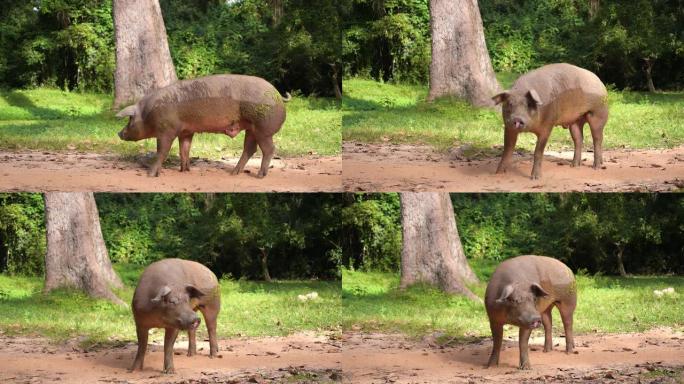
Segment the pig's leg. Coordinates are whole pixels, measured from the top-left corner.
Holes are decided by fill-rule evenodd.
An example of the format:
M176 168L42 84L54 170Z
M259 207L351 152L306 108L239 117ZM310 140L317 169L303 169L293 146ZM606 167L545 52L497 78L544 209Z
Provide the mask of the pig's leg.
M138 348L134 362L129 371L142 370L143 368L143 364L148 342L148 335L149 329L145 328L137 327L136 330L138 342Z
M544 151L546 145L549 137L551 129L550 128L546 129L542 129L541 133L538 136L534 154L533 167L531 177L533 179L539 179L541 176L541 167L543 159Z
M179 137L180 161L181 159L180 170L182 172L188 172L189 170L190 156L189 156L191 144L193 138L193 134L187 134Z
M514 131L509 129L505 129L504 145L504 149L501 160L496 171L496 174L505 173L507 168L510 164L511 160L515 147L517 141L518 133Z
M553 349L552 334L552 310L554 306L552 304L548 309L541 314L542 323L544 328L545 334L544 352L548 352Z
M571 124L570 129L571 136L574 143L574 155L573 160L571 165L574 167L579 167L581 164L581 158L583 142L583 130L584 120L580 118L579 120Z
M164 368L163 373L170 374L175 373L173 361L173 356L174 344L178 334L178 329L174 328L165 328L164 349Z
M503 324L490 322L490 328L492 333L493 341L493 347L488 363L486 367L497 366L499 362L499 358L502 346L503 334Z
M172 144L174 137L165 136L157 137L157 151L156 156L153 162L148 171L148 176L155 177L159 176L159 173L163 162L168 154Z
M188 338L189 342L187 356L192 356L196 355L196 330L192 329L191 329L189 330L188 331Z
M262 152L262 158L261 167L257 175L258 178L262 178L266 176L268 172L268 170L271 160L274 155L275 150L275 146L272 139L272 136L269 136L258 139L258 144Z
M209 336L210 348L210 357L212 358L217 356L218 352L217 333L216 335L217 325L218 309L211 307L205 307L202 311L204 317L208 332Z
M593 168L598 169L602 167L603 163L602 148L603 134L603 130L608 118L608 110L606 105L586 114L586 118L590 126L594 147L594 159Z
M254 154L256 151L257 146L256 139L250 129L246 131L243 147L243 152L236 166L231 173L233 175L237 175L241 173L247 162Z
M569 301L567 302L562 302L558 305L561 316L562 322L564 327L566 344L566 353L572 353L574 349L573 322L573 315L576 304L574 301Z
M529 353L528 346L529 338L531 333L531 329L526 327L520 327L519 332L519 344L520 362L519 369L523 370L527 370L531 369L531 364L530 366L528 351Z

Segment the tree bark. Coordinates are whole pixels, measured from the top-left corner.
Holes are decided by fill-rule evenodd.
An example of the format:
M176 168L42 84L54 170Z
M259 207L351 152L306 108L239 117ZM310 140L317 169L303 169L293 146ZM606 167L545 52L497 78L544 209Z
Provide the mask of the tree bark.
M401 260L401 287L405 288L410 285L421 282L434 285L447 292L461 294L475 300L480 300L464 284L478 282L477 278L467 262L458 233L452 204L448 193L420 193L406 192L400 194L403 241Z
M617 244L617 254L618 271L621 277L627 277L628 275L625 269L623 260L624 246L620 244Z
M600 0L589 0L589 16L590 20L594 19L598 13L600 5Z
M270 282L272 282L268 268L268 257L265 248L259 248L261 252L260 262L262 270L262 275L265 281Z
M432 56L430 68L430 83L428 101L439 97L452 96L465 99L474 106L494 106L491 97L498 93L501 89L496 79L486 45L482 21L478 7L477 0L430 0L430 20L432 39Z
M656 89L653 82L652 75L652 67L653 63L651 58L644 58L644 68L647 81L647 85L649 92L656 92Z
M148 91L168 85L177 80L175 69L170 55L163 18L158 0L113 0L113 7L116 48L115 91L114 107L116 108L133 103L145 95Z
M123 284L113 269L102 236L96 204L92 193L63 193L52 192L44 194L47 244L47 250L45 260L45 293L60 287L70 287L82 290L91 296L99 298L105 298L118 304L125 305L111 290L111 288L122 288Z

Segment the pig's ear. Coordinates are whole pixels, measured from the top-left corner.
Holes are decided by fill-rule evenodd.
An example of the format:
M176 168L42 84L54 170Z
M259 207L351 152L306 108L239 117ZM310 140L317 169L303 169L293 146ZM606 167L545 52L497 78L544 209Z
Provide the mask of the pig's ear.
M186 290L191 298L199 298L205 295L204 294L204 293L199 290L195 287L191 285L187 285L186 288Z
M543 105L541 98L535 89L530 89L527 94L528 100L531 105L539 106Z
M123 118L121 117L134 116L137 114L137 104L134 104L123 109L115 115L117 116L115 117Z
M506 301L514 291L514 288L512 284L509 284L504 287L500 297L495 301L498 303L502 303Z
M170 287L165 285L159 289L157 296L151 299L152 302L157 303L161 301L163 297L167 296L171 291L171 289Z
M532 283L531 285L531 289L534 294L538 297L547 296L549 295L549 293L543 289L540 285L536 283Z
M504 102L508 99L509 95L509 93L508 91L504 91L504 92L498 94L492 97L492 99L495 103L495 105L497 105Z

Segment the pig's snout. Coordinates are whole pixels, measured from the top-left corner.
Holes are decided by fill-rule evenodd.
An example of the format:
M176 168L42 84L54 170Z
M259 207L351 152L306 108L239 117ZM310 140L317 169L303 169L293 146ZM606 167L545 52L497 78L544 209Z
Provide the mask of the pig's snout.
M193 330L198 328L201 322L201 321L200 317L193 313L193 317L181 317L177 318L177 320L180 326L180 328L189 330Z
M119 130L118 135L121 140L125 140L123 131L124 130L120 131Z
M531 329L535 329L539 327L541 324L541 317L539 316L534 316L536 317L532 317L529 322L529 326Z
M515 117L512 119L513 125L516 129L522 129L525 127L525 123L521 118Z

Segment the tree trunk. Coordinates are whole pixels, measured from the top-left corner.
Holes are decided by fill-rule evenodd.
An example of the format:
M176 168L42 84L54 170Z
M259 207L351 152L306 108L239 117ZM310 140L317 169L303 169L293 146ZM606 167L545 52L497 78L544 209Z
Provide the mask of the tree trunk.
M331 63L329 64L331 67L332 71L332 75L333 89L336 100L341 101L343 96L342 93L341 86L342 82L340 80L339 73L339 69L338 71L339 66L335 63Z
M83 290L92 297L105 298L118 304L125 305L111 290L111 288L122 288L123 284L112 268L102 236L96 204L92 193L63 193L52 192L44 194L47 246L45 261L45 293L60 287L70 287Z
M405 287L417 283L422 282L434 285L447 292L461 294L475 300L480 300L465 286L466 282L470 283L479 281L468 264L465 256L457 230L453 207L448 193L419 193L407 192L400 194L403 241L401 260L401 286Z
M625 269L623 259L624 248L621 244L617 244L617 256L618 270L621 277L624 277L628 276Z
M446 0L430 0L430 20L432 39L432 56L430 68L430 85L428 100L444 96L453 96L464 99L476 106L494 106L491 97L498 93L501 89L496 79L487 49L484 34L482 21L478 7L477 0L464 0L460 1Z
M272 282L268 268L267 255L265 248L259 248L261 252L260 262L262 270L262 275L264 280L268 282Z
M600 0L589 0L589 16L590 20L594 19L598 13L600 4Z
M158 0L113 0L113 7L116 49L115 92L114 107L116 108L133 103L145 95L148 91L168 85L177 80L176 73L171 59L164 22Z
M647 84L649 92L656 92L652 77L652 67L653 63L651 58L644 58L644 63L645 61L644 68L645 72L647 81Z

